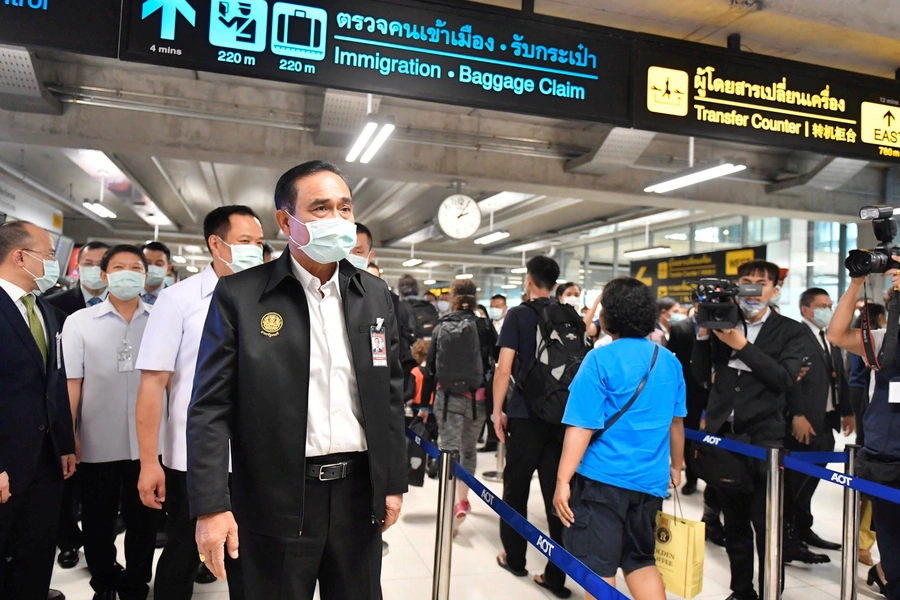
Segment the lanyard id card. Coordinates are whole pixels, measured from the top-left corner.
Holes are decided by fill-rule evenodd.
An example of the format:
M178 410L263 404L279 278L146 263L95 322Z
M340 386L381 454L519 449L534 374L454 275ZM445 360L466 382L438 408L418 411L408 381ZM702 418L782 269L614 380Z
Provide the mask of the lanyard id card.
M120 373L126 373L134 370L134 364L132 348L127 340L123 340L117 351L118 371Z
M372 353L373 367L388 367L387 357L386 334L384 327L384 319L379 317L376 321L376 325L370 327L370 337Z

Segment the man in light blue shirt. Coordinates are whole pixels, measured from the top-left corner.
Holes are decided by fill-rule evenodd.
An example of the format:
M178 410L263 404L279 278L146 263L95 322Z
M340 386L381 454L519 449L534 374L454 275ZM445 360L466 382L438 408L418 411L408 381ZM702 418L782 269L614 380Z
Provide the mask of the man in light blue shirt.
M672 353L647 339L657 325L658 309L649 288L634 278L619 278L605 286L600 320L603 329L615 341L588 354L572 384L563 423L570 426L566 433L554 504L566 529L564 536L564 547L614 587L617 570L622 567L628 587L635 597L664 600L667 596L655 560L655 521L671 482L679 485L684 455L685 384L680 363Z

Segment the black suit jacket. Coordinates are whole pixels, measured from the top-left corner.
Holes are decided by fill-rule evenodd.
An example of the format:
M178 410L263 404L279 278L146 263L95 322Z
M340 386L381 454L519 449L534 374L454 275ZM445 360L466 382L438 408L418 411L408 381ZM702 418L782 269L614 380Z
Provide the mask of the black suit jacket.
M47 302L62 311L67 317L78 311L85 308L86 305L79 281L72 289L49 296L46 299Z
M286 252L277 260L219 280L212 300L201 341L187 426L187 477L191 517L233 509L240 526L267 536L298 537L303 526L310 352L308 303L301 285L292 272L290 252ZM398 327L392 299L385 283L343 261L339 264L339 282L365 428L373 493L372 517L383 522L386 496L407 492L407 462ZM382 317L389 342L388 367L373 367L370 329ZM275 312L282 319L281 329L266 336L261 326L262 316ZM232 442L233 494L228 493L228 441Z
M0 472L8 472L12 494L20 493L31 483L48 431L57 457L75 453L74 433L67 388L67 379L62 357L57 354L57 337L61 330L63 315L40 297L36 303L43 317L48 338L48 361L45 367L40 351L20 311L6 292L0 289Z
M808 330L806 326L772 311L755 341L736 354L753 372L740 371L727 366L734 352L711 332L709 341L695 343L692 359L692 368L697 381L711 381L712 368L715 367L715 381L710 394L707 411L707 431L718 434L725 426L729 416L734 411L734 430L738 433L748 433L753 442L783 442L785 430L785 416L788 394L795 384L807 351Z
M667 347L678 359L682 366L686 387L686 396L689 413L701 412L706 409L709 396L709 386L706 382L697 380L694 376L691 366L691 360L696 337L693 319L687 319L670 325L670 334Z
M808 325L802 324L807 334L804 339L806 348L805 355L810 358L811 364L806 376L794 386L789 395L789 411L791 417L801 415L805 416L817 433L823 434L828 426L840 431L841 422L839 418L828 422L826 418L827 405L830 383L830 372L825 351ZM842 416L853 416L854 412L850 400L849 384L844 368L843 357L839 348L831 346L832 361L837 375L837 396L834 401L836 414Z

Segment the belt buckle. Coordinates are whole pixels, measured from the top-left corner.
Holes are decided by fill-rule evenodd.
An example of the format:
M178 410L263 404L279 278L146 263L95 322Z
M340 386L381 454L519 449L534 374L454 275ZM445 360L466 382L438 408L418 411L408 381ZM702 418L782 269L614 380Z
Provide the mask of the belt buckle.
M339 463L324 465L320 466L319 470L318 479L321 482L329 481L346 478L347 474L348 464L347 462L341 462ZM328 469L336 468L341 467L341 476L327 479L324 476L325 470Z

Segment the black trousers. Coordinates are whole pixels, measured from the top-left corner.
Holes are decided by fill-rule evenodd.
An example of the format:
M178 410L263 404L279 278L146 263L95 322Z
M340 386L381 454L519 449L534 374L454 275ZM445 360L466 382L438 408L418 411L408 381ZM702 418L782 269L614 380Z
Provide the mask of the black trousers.
M785 515L785 524L792 524L799 535L813 527L812 505L812 498L819 484L820 480L789 469L785 473L785 484L786 488L784 509ZM789 435L786 441L786 448L791 451L804 452L830 452L834 450L834 433L829 424L828 430L814 437L809 445L802 444Z
M325 482L307 478L306 483L302 534L298 537L280 538L260 535L245 529L240 533L240 548L246 595L250 599L283 600L312 600L318 582L322 600L382 600L381 582L382 550L381 524L372 523L372 491L367 467L341 480Z
M888 600L900 600L900 505L876 498L872 498L873 510L873 522L878 538L878 546L881 557L881 562L888 583L886 593Z
M65 481L59 520L57 545L60 551L73 551L82 547L83 543L82 533L78 525L78 520L76 516L76 508L80 501L80 473L76 472L72 477Z
M563 426L552 425L534 417L526 419L509 419L507 437L507 456L504 477L503 500L521 515L527 519L527 508L533 474L537 469L551 538L562 545L562 523L554 513L553 503L564 432ZM521 570L526 567L527 541L504 521L500 522L500 531L507 562L512 569ZM563 588L567 577L554 563L548 562L544 575L546 584L554 589Z
M157 564L154 586L154 597L159 600L190 600L193 594L194 582L200 564L199 553L195 538L196 520L190 518L187 490L186 472L165 468L166 478L166 500L164 507L167 517L166 523L167 542ZM241 560L232 560L226 552L225 561L230 600L243 600L243 578L241 570ZM243 541L244 531L239 531L239 538ZM240 552L243 556L244 550L242 545Z
M141 462L128 460L102 463L81 463L79 467L82 475L82 520L85 557L92 575L91 586L97 592L117 591L121 600L144 600L148 597L155 543L157 513L142 504L137 488ZM126 568L123 573L117 569L116 522L120 507L126 527L125 540L125 552Z
M12 495L7 503L0 505L0 600L46 600L52 575L56 547L59 513L63 490L63 480L61 464L56 457L50 437L46 435L44 447L32 481L26 484L12 480L10 484ZM6 556L11 556L11 561L7 563Z

